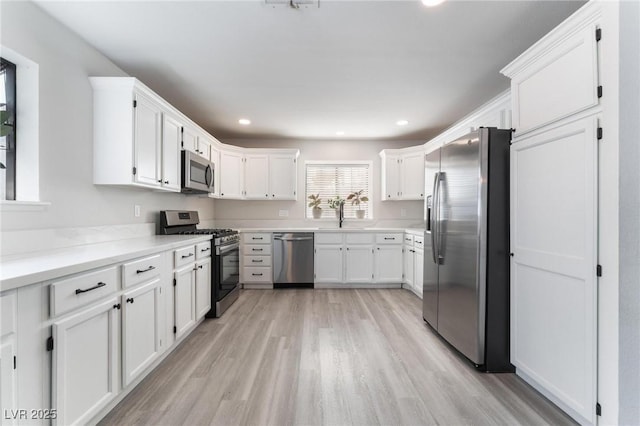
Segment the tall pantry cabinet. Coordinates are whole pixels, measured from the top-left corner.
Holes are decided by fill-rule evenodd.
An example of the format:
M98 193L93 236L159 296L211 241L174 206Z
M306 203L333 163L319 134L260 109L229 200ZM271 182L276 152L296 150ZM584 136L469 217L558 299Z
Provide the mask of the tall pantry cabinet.
M511 151L511 359L519 375L582 424L595 424L601 409L598 399L598 281L601 269L598 263L598 191L599 145L603 139L604 96L616 96L613 83L607 81L603 72L603 37L615 35L615 25L607 27L604 11L609 5L591 1L501 71L511 79L514 136Z

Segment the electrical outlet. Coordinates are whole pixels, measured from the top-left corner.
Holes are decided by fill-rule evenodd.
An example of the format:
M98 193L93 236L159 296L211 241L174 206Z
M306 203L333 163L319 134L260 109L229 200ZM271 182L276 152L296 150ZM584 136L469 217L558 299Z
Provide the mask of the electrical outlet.
M140 205L134 205L134 216L136 217L140 217L141 212L141 208Z
M289 210L279 210L279 217L288 217L289 215Z
M400 211L400 216L402 217L406 217L407 215L407 210L405 208L401 208Z

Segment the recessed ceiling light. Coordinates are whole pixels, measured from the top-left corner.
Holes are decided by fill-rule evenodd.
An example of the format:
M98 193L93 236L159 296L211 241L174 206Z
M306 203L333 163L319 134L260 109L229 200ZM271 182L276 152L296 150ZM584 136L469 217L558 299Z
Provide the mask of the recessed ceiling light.
M422 2L425 6L430 7L436 6L444 2L446 0L422 0Z
M395 123L399 126L404 126L408 124L409 122L406 120L399 120Z
M247 125L251 124L251 121L248 119L242 118L238 120L238 123L242 125Z
M337 130L336 135L341 136L345 134L345 132L343 131L338 131Z

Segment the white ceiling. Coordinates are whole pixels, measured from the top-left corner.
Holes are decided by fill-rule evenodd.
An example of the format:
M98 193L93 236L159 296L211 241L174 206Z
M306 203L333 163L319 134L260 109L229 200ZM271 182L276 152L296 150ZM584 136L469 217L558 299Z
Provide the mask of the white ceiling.
M294 9L283 6L268 6L262 1L41 1L37 3L46 11L84 38L131 75L137 77L204 128L219 138L298 138L427 139L509 87L508 79L499 74L499 70L577 9L583 2L557 1L449 1L435 8L424 7L419 1L320 1L319 7ZM240 126L237 121L244 116L252 120L251 126ZM394 123L401 118L410 124L401 128ZM340 129L345 136L335 136Z

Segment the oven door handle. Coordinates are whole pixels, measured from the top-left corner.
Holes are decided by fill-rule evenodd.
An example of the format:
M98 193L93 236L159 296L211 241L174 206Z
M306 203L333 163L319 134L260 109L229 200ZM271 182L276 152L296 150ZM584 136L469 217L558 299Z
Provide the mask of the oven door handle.
M239 242L238 244L237 242L230 245L216 247L216 255L219 255L227 253L231 251L239 249Z

